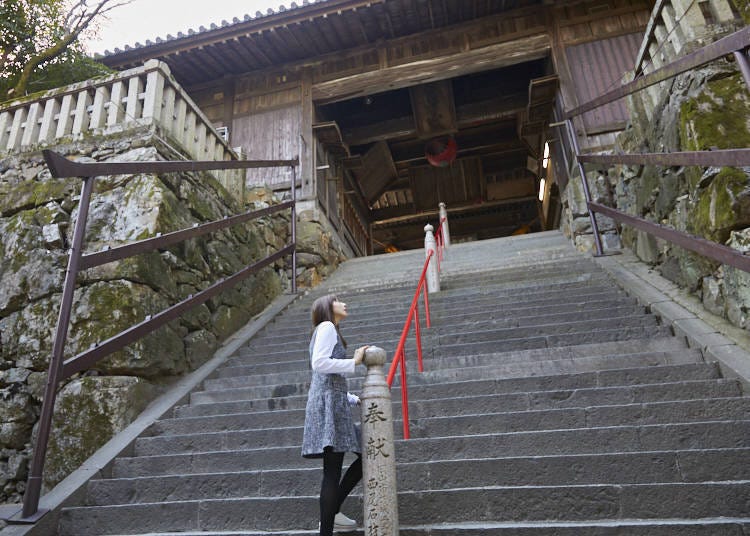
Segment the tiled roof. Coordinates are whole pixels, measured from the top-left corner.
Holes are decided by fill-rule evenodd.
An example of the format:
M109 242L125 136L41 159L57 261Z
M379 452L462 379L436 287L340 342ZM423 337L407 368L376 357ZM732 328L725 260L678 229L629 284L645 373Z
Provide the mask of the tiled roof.
M293 10L301 9L309 5L325 3L328 0L302 0L301 5L296 2L291 2L289 6L281 5L275 10L268 8L265 14L260 11L256 11L255 15L246 14L242 19L234 17L230 23L226 20L222 20L220 24L212 23L208 28L202 25L195 29L191 28L183 32L178 32L176 36L168 34L163 38L158 36L153 40L146 40L144 44L137 42L133 45L126 45L122 48L115 48L114 51L105 50L103 54L96 54L96 57L103 57L167 42L174 41L191 37L195 35L210 32L222 28L242 23L256 20L276 15Z

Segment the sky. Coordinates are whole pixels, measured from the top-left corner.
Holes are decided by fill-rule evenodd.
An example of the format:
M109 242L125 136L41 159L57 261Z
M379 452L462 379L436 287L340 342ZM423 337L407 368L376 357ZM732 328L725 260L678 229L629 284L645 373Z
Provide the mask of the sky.
M137 42L144 44L147 39L154 41L157 36L163 38L168 34L176 35L180 31L187 33L188 29L197 29L202 25L208 28L212 22L219 25L223 19L231 23L234 17L242 20L247 13L253 17L258 10L265 14L269 8L277 12L280 5L290 6L292 1L266 0L135 0L131 3L117 8L108 13L108 20L101 20L98 38L84 41L89 53L102 53L106 50L122 49L126 45L133 45ZM298 5L302 4L302 0L296 0Z

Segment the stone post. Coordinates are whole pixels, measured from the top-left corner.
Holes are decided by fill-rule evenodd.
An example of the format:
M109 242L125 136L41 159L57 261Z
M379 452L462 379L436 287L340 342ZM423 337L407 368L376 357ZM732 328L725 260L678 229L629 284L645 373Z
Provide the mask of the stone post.
M441 202L439 204L439 214L440 222L444 240L443 244L446 249L450 246L450 234L447 213L446 207L445 203Z
M424 227L425 233L425 255L427 256L431 250L433 253L433 257L429 264L426 274L427 291L430 293L439 292L440 290L440 285L437 254L438 254L436 240L433 231L434 229L432 225L428 224Z
M361 395L363 468L364 514L364 535L393 536L399 535L399 531L393 422L390 390L385 379L384 370L386 352L378 347L371 346L366 350L364 360L367 370Z

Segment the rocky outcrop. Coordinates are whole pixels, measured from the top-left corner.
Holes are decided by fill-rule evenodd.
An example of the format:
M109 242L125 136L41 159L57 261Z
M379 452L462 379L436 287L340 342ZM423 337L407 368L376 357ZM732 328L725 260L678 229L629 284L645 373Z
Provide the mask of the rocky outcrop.
M661 167L651 166L618 166L587 178L596 198L605 199L609 190L613 193L606 204L628 213L744 251L750 250L750 169L736 168ZM635 99L631 99L632 126L618 138L616 150L626 153L691 151L750 147L750 96L742 76L731 63L716 62L710 66L678 77L665 89L663 100L648 120ZM625 226L620 229L622 244L634 251L641 260L654 266L663 276L688 289L701 299L706 309L745 329L750 329L747 312L750 307L749 275L744 272L725 266ZM567 213L565 230L577 244L588 249L591 243L590 228L575 225L586 211L577 176L567 188L564 196ZM603 227L606 233L609 228L608 221Z
M23 494L33 432L41 404L73 226L76 219L81 180L52 179L39 153L12 156L0 162L0 411L0 502L18 502ZM127 424L170 382L208 360L221 342L269 304L289 284L288 258L276 263L141 340L104 359L84 375L71 378L60 391L45 474L45 486L54 485ZM289 212L284 212L161 250L87 270L79 275L65 357L70 357L225 277L287 244L289 240ZM241 207L209 173L98 177L87 223L86 253L222 218L250 208L260 208L279 201L270 192L264 199L254 198ZM89 139L54 148L68 157L85 161L142 161L175 159L174 153L147 129L121 136ZM307 265L302 264L302 274L321 269L313 264L329 258L325 248Z

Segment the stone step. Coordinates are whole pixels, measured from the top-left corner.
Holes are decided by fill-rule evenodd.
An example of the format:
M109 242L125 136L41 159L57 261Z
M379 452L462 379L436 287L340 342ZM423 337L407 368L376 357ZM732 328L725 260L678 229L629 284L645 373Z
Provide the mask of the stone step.
M510 522L442 523L434 525L423 523L416 525L400 525L399 534L403 536L619 536L636 534L640 536L746 536L750 530L750 518L713 518L707 517L696 519L622 519L608 521L553 522L549 521L529 522ZM140 533L139 536L272 536L276 535L295 536L307 536L319 534L317 530L256 531L251 530L209 531L154 532ZM364 535L364 531L360 528L346 533L353 535Z
M450 355L437 357L433 356L435 368L445 367L451 362L459 363L459 366L468 366L476 364L487 364L495 360L504 361L558 359L596 355L607 355L630 354L637 350L641 353L656 352L680 352L692 356L702 356L698 350L688 350L684 340L672 336L640 340L636 348L631 341L619 341L560 347L473 355ZM233 367L243 367L249 374L273 374L303 370L309 372L307 356L300 356L293 360L278 361L260 360L256 357L240 358L236 356L229 359L224 367L212 374L212 378L224 376L223 371Z
M425 372L416 374L414 331L409 334L406 347L412 440L395 440L402 536L519 534L600 536L745 535L750 499L750 404L737 380L721 379L720 369L650 316L589 258L579 255L558 232L542 234L455 246L446 254L440 292L430 296L433 327L427 330L420 300ZM90 506L65 510L59 533L68 536L163 533L202 534L316 534L321 463L299 456L309 375L310 306L317 297L334 292L348 304L350 316L341 327L351 349L365 343L381 345L392 358L416 285L424 254L418 251L347 261L322 285L301 297L206 380L172 416L158 421L107 469L113 478L91 482L87 491ZM343 511L361 520L363 486L358 486ZM400 437L401 392L398 375L392 390L396 437ZM361 390L362 376L349 379L350 391Z
M580 521L622 519L701 519L709 516L737 518L747 514L747 505L750 500L750 481L698 484L689 483L669 484L598 485L525 487L491 487L433 490L429 493L399 492L399 522L405 524L453 522L542 521L550 519L561 521ZM76 508L67 509L61 516L60 536L81 536L87 534L137 534L146 531L171 530L239 530L249 525L263 530L282 530L290 526L311 529L318 525L318 496L220 499Z
M497 327L528 327L569 321L574 318L579 321L599 320L607 318L631 317L636 318L647 317L643 307L628 304L622 305L615 302L608 302L606 306L599 304L583 307L574 305L565 307L546 308L540 313L520 310L513 314L498 314L495 310L461 316L460 320L450 316L439 317L431 310L432 328L427 328L425 315L420 308L420 325L424 335L461 333L466 328L473 330ZM241 353L254 353L272 348L278 350L293 347L307 347L310 340L310 331L297 328L277 335L267 335L255 338L243 347ZM400 336L404 324L402 320L368 324L342 327L347 340L364 340L380 338L385 334L395 334Z
M242 386L261 385L273 385L302 382L310 378L310 370L307 358L278 364L266 364L262 367L255 365L231 365L231 363L212 374L210 380L215 380L225 378L234 379L245 378ZM447 357L433 357L425 347L429 360L422 359L426 370L435 370L446 371L453 368L484 367L500 363L549 361L572 358L572 352L553 352L546 349L493 354L467 355L458 355ZM649 356L667 363L689 363L702 361L702 354L699 350L682 349L669 352L652 352L646 351L635 354L609 354L603 357L634 355ZM415 352L407 347L407 351L412 357ZM575 355L584 356L586 352L576 352ZM567 348L572 350L577 347L563 347L556 350ZM275 369L281 370L278 372L271 372ZM273 369L271 365L279 365ZM626 349L633 351L632 347Z
M488 341L489 335L480 335L476 341L469 340L468 336L464 337L468 342L450 344L447 335L445 341L440 341L440 335L434 336L428 332L422 335L422 349L428 351L433 347L435 356L491 353L565 346L573 346L596 343L673 336L671 328L657 325L655 317L644 317L627 317L620 322L610 319L599 321L570 322L565 324L548 324L535 331L535 327L511 328L493 331L497 338ZM261 352L257 351L240 350L235 359L237 364L256 364L261 357L264 362L307 359L309 355L308 343L299 343L283 349L267 348ZM385 350L389 357L393 354L400 338L400 332L392 332L387 339L382 333L376 338L347 338L347 342L352 349L360 345L367 344L379 346ZM406 341L407 350L413 353L416 343L415 329L411 329Z
M598 270L593 272L568 274L557 270L551 270L547 273L530 275L524 271L513 277L508 277L501 273L488 275L470 282L462 286L454 285L450 288L442 288L445 281L441 281L441 292L430 294L430 298L443 303L454 303L463 301L464 296L471 300L476 298L516 296L523 292L536 293L557 293L584 289L588 287L605 289L616 288L612 279L606 274ZM396 304L400 300L408 298L407 303L411 300L416 290L416 284L412 287L370 289L368 293L354 292L338 293L337 297L351 306L364 307L377 307ZM292 312L298 313L301 311L287 311L287 315ZM476 289L481 286L482 292ZM305 300L311 304L313 300Z
M575 346L605 342L630 341L635 345L640 344L641 340L660 337L668 337L673 335L671 328L663 326L651 326L649 327L632 327L605 329L569 333L510 338L499 341L471 342L452 344L441 344L434 349L433 356L438 358L449 355L467 355L503 352L571 346ZM388 351L391 349L383 347Z
M645 367L669 364L674 364L671 353L656 353L632 354L609 356L596 356L575 358L531 361L509 361L481 366L450 368L440 368L432 366L431 357L426 349L422 360L426 371L419 373L412 369L412 373L408 375L407 381L415 385L430 383L437 383L448 380L477 380L489 377L504 378L560 374L628 367ZM263 377L258 375L233 377L226 377L205 380L203 386L204 391L221 391L258 388L263 392L279 392L278 389L308 389L310 378L310 373L294 373L290 375L270 376L266 382ZM363 377L358 375L349 379L349 390L360 390ZM407 366L415 366L414 359L415 352L411 352ZM278 383L272 381L285 377L293 381ZM397 375L398 380L394 380L394 385L400 385L400 375ZM676 354L679 360L687 356Z
M746 462L750 449L723 449L698 451L664 451L641 453L618 453L597 455L467 459L405 463L397 465L397 489L401 491L424 491L439 488L449 481L453 487L506 486L558 486L562 485L670 483L715 481L750 478L750 466ZM260 497L276 497L315 494L319 489L321 468L308 460L301 460L288 469L281 469L118 479L93 480L87 491L87 504L92 506L157 502L165 498L174 501L221 498ZM720 472L708 474L708 467L718 467Z
M459 414L463 411L476 412L482 408L490 412L502 409L518 411L559 407L586 407L594 405L611 405L709 398L729 398L743 395L739 383L734 380L701 380L670 383L663 383L618 387L602 387L502 394L481 394L472 389L470 396L443 398L418 399L419 391L410 393L409 408L410 416L417 417L439 416L446 413ZM304 410L307 398L306 394L280 399L260 399L231 402L188 405L175 408L173 417L180 418L270 411L279 412ZM400 393L395 389L392 405L394 415L401 415Z
M462 304L460 308L461 314L457 316L455 307L442 309L432 304L430 317L439 326L450 322L458 325L474 321L476 316L485 315L485 319L495 319L519 316L542 316L546 314L560 312L574 312L590 309L635 305L635 300L617 292L609 291L605 293L596 293L566 297L546 296L538 298L529 297L518 301L491 300L487 302L468 303ZM375 325L374 330L381 330L385 324L395 324L395 331L400 332L408 312L406 308L397 310L390 308L372 316L352 314L341 326L344 331L365 329ZM259 341L268 335L283 336L305 334L309 335L311 328L309 311L292 318L280 319L257 337ZM425 316L421 299L419 305L420 316Z
M562 267L538 273L530 273L526 270L521 270L517 274L489 273L481 277L476 277L462 285L454 283L443 289L444 283L453 283L441 280L441 291L429 296L439 302L461 302L465 296L468 300L489 296L514 296L523 292L538 293L559 293L563 291L590 287L605 288L616 288L612 279L606 274L597 269L586 273L566 273ZM394 300L408 293L403 289L383 289L382 292L364 294L358 293L342 293L337 296L348 304L353 303L364 306L371 306L393 304ZM410 299L416 290L416 285L411 291Z
M642 315L640 316L608 317L600 319L573 320L565 322L554 322L523 327L498 327L490 321L471 325L461 332L457 333L439 334L437 343L441 345L461 344L503 340L537 336L541 334L547 334L551 335L577 333L584 330L596 331L601 330L610 330L617 327L624 329L634 327L649 327L657 325L657 318L651 315Z
M609 362L612 366L609 370L547 375L523 376L495 379L484 379L476 381L461 379L452 381L444 374L445 381L435 384L428 384L426 380L420 380L421 374L409 375L410 396L413 400L420 396L444 398L454 396L463 396L468 392L476 393L495 394L514 392L588 388L593 387L676 382L682 381L716 379L721 375L716 364L698 364L666 365L641 368L628 368L614 356ZM290 396L307 394L309 382L299 384L290 384L271 386L257 386L244 388L195 391L190 396L190 404L198 404L267 398L277 399ZM361 378L349 380L349 389L356 392L361 389ZM392 397L395 401L401 395L397 383L392 391ZM428 380L441 373L428 373Z
M598 428L634 425L721 421L750 419L750 398L692 400L594 407L535 410L472 414L431 416L410 415L411 437L433 437L466 434L502 433L548 430ZM154 437L142 437L136 440L134 455L147 456L171 453L206 452L301 444L304 410L285 412L272 412L169 419L156 422L148 432ZM400 419L394 419L395 437L400 437L402 425Z
M644 452L658 450L700 450L750 447L750 421L711 421L671 424L661 424L630 426L597 427L567 430L548 430L420 438L396 441L398 463L452 459L458 455L466 458L493 458L501 454L506 457L613 453L620 452ZM190 453L118 458L113 465L113 477L126 478L161 475L254 470L285 467L293 458L300 456L301 435L297 445L267 447Z
M489 293L476 301L476 306L486 308L498 303L524 305L522 304L566 303L578 301L595 301L599 299L609 299L615 297L625 297L624 293L617 288L603 285L595 285L590 282L583 282L570 287L564 287L552 291L547 287L540 287L532 289L522 289L514 288L512 292L501 292ZM358 303L350 301L346 302L349 314L352 319L374 317L383 314L402 316L407 313L414 295L409 295L400 299L395 299L385 302L372 304L364 300ZM310 321L310 308L304 308L301 304L279 317L273 325L282 325L286 323L305 323ZM462 300L458 299L445 302L430 296L437 310L449 309L458 305L466 305L475 306L473 301Z

